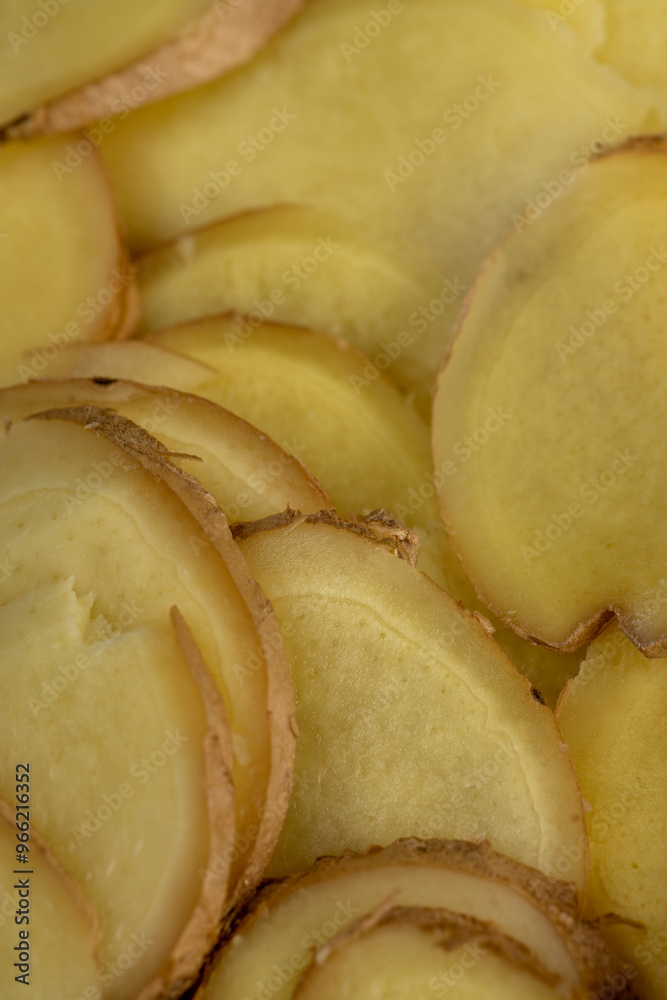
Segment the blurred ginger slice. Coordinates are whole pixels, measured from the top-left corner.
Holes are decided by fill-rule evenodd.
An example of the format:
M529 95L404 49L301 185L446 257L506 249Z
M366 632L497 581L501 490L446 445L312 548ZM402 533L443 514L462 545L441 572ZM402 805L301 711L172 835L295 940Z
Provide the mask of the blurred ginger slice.
M645 612L663 579L667 552L667 454L662 426L667 413L666 343L667 313L667 143L658 137L633 142L583 168L567 193L498 249L482 271L437 384L433 421L435 468L445 471L465 442L469 453L455 476L444 475L439 483L441 507L454 547L484 603L517 632L554 648L572 651L591 640L614 614L630 639L650 657L667 653L667 613L663 605L651 616ZM491 411L504 413L503 426L488 424Z
M293 877L267 884L240 914L233 933L225 942L197 1000L225 1000L230 997L259 997L270 991L275 1000L292 1000L300 974L308 967L315 949L320 948L353 923L367 918L373 922L391 907L416 907L434 911L445 909L462 924L489 923L498 932L534 954L543 967L574 989L589 990L596 998L619 971L621 967L595 929L579 921L576 898L571 888L492 851L487 844L407 840L383 849L372 848L362 855L347 854L339 859L320 859L313 867ZM620 1000L632 1000L630 989L613 993Z
M286 205L259 210L231 218L179 238L147 254L137 262L137 282L142 302L142 320L137 332L144 333L207 316L229 312L303 326L329 335L344 337L368 355L370 372L387 371L398 385L408 389L421 373L419 356L414 352L416 311L413 303L428 300L428 289L384 248L375 247L339 216L306 206Z
M256 884L273 850L287 804L294 751L292 689L276 620L232 539L223 514L198 482L170 462L166 448L124 417L89 405L47 411L39 418L12 421L11 392L0 404L6 431L1 441L3 461L0 546L5 571L0 578L0 605L33 593L44 584L70 579L78 598L92 603L92 616L102 629L138 628L167 619L174 605L179 608L194 636L190 642L180 629L179 638L191 659L197 647L214 678L227 710L233 742L233 777L236 796L237 837L230 851L219 852L208 881L215 885L230 877L230 893Z
M591 849L591 869L588 893L588 914L591 918L613 913L624 919L603 921L600 928L623 959L631 965L639 994L647 1000L663 1000L667 988L667 660L647 660L616 627L593 643L576 679L568 685L559 704L557 720L569 747L585 799L591 806L586 815ZM664 596L664 585L654 599L654 608Z
M125 340L100 343L81 342L67 345L49 365L48 376L52 379L136 380L156 386L175 387L184 392L192 392L205 381L215 376L215 369L196 360L137 340Z
M3 1000L19 1000L28 993L33 1000L50 1000L54 997L78 996L98 983L98 964L96 960L97 930L94 917L80 889L48 850L30 821L29 793L20 790L17 801L12 795L12 808L0 800L0 953L4 956L0 968L0 990ZM17 823L29 825L29 838L26 842L25 863L21 863L17 854ZM15 770L16 782L22 784L27 776L34 781L36 772L19 767ZM21 888L29 903L29 912L21 911ZM26 950L21 954L22 944Z
M58 174L80 136L75 133L63 138L0 144L0 199L3 209L0 238L0 296L3 306L0 322L0 386L49 374L49 364L68 343L84 339L103 339L121 335L136 317L131 273L121 242L109 186L103 166L95 152L81 161L77 168Z
M247 65L230 76L156 106L131 112L102 146L133 251L148 250L182 232L232 215L282 203L308 204L344 217L371 243L382 246L411 274L418 274L411 310L416 313L407 372L413 390L428 395L467 289L471 286L482 262L534 199L552 199L568 186L580 146L591 150L604 131L609 146L645 129L653 104L619 77L596 64L580 45L566 45L541 17L509 0L415 0L373 13L366 0L316 0Z
M22 136L67 131L105 117L101 126L86 131L87 137L98 146L115 127L105 116L126 116L130 110L211 79L249 58L301 5L303 0L214 0L162 0L138 5L130 0L99 0L92 7L84 0L46 0L37 7L28 0L7 0L0 11L0 33L7 41L0 69L0 127L19 119L9 133Z
M322 855L390 843L400 836L488 839L494 848L526 864L550 873L569 852L576 853L567 878L581 889L585 883L587 854L581 799L574 772L550 710L534 698L529 683L514 668L480 622L410 564L412 553L403 528L377 515L360 524L341 521L329 512L307 517L291 512L236 528L235 535L254 574L272 604L282 629L296 695L299 732L293 796L270 869L273 874L293 873Z
M347 928L315 953L312 963L302 976L294 992L294 1000L365 1000L373 996L404 998L423 996L429 992L450 997L454 1000L553 1000L586 1000L586 993L568 986L566 982L546 969L527 949L500 933L494 926L436 909L396 908L361 920Z
M571 0L519 0L524 5L542 10L550 27L555 30L565 26L572 29L582 40L597 62L614 69L633 85L642 88L653 88L658 91L662 106L661 128L667 123L667 67L665 59L667 44L667 29L663 0Z
M253 319L226 316L150 334L150 340L95 345L80 344L67 347L52 364L53 376L128 378L167 384L218 402L262 429L318 477L340 513L367 514L378 508L388 509L420 536L418 566L449 593L470 608L490 617L461 568L439 518L427 429L398 390L356 350L342 342L308 331L274 325L253 325ZM554 709L563 684L577 673L581 656L556 653L527 641L492 617L498 643ZM275 499L281 497L294 509L311 513L313 494L296 469L287 493L274 477ZM231 498L226 485L210 488L231 520L254 519L248 489ZM206 470L186 465L198 478ZM145 428L160 435L150 424Z
M516 0L520 5L540 11L546 19L551 30L560 30L562 25L566 25L566 31L573 31L592 54L604 44L607 27L607 9L614 4L614 0L610 3L606 0ZM635 6L648 9L654 0L637 0ZM616 6L629 6L626 0L622 0Z

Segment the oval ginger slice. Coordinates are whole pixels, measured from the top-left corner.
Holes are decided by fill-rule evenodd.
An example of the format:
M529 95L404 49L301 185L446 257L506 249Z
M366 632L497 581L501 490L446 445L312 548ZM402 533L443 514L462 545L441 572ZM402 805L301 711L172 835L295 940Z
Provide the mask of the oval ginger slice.
M160 441L173 455L171 461L192 474L215 499L229 522L260 518L285 510L288 506L308 512L315 512L331 504L328 497L296 457L289 455L265 434L231 412L202 397L159 386L146 386L130 381L103 378L38 381L6 389L0 395L0 418L19 419L47 409L89 406L111 410L124 416ZM138 367L161 363L163 354L177 366L181 358L149 345L124 342L104 345L102 370L116 370L116 365L109 359L129 357L129 368L138 346ZM89 344L74 348L74 357L96 357ZM185 363L181 381L187 381L189 370ZM212 374L202 365L198 377ZM73 356L71 347L64 355Z
M628 637L650 657L667 653L667 609L648 615L645 611L664 582L667 557L667 459L661 428L666 402L664 330L667 326L667 146L661 138L634 142L582 169L567 192L499 249L483 269L438 382L433 421L435 471L463 451L458 475L444 478L439 487L441 506L455 548L484 603L522 635L557 649L573 650L591 639L614 614Z
M78 596L93 595L93 615L101 628L136 627L166 618L174 604L180 609L225 702L232 732L238 837L233 850L220 853L205 878L217 884L232 866L231 886L246 889L260 878L274 846L287 803L294 749L292 688L276 621L231 538L222 511L196 481L170 463L166 449L127 419L89 406L48 412L43 418L10 423L2 441L4 470L0 548L7 571L0 580L0 604L36 590L45 582L72 578Z
M400 393L355 350L320 334L272 324L252 331L251 320L226 316L157 333L147 340L70 345L55 359L50 370L52 376L126 378L172 386L222 403L276 439L296 464L300 459L326 485L340 511L363 514L386 507L420 536L419 567L467 608L489 614L462 570L446 536L438 511L426 428ZM329 505L328 494L313 506L315 494L300 465L286 464L280 476L273 475L287 458L282 453L247 469L247 485L230 497L231 479L210 478L209 465L186 465L215 496L230 521L254 519L291 507L307 513ZM561 654L530 643L494 618L495 639L554 709L562 687L578 670L581 656ZM166 421L144 423L137 410L122 412L165 441ZM223 440L216 431L215 452L227 455L238 435L228 427ZM265 498L275 504L272 510L258 510ZM244 444L255 454L251 431ZM267 484L262 497L257 497L258 482ZM178 451L192 451L184 439ZM157 344L173 344L174 351Z
M68 344L50 363L48 377L52 379L99 378L138 380L153 385L175 387L185 392L190 392L215 374L215 369L195 360L138 340L124 340L99 343L84 342Z
M122 122L102 147L134 249L149 249L182 231L263 206L296 201L339 213L417 273L428 292L414 296L409 331L415 338L409 354L424 375L412 388L429 393L464 294L484 258L512 226L530 199L545 199L545 184L556 190L604 131L610 145L646 128L652 102L590 58L580 45L566 45L542 18L507 0L413 0L373 14L367 0L316 0L262 52L238 72L162 106L136 110Z
M419 536L418 567L466 607L488 614L458 562L439 516L436 485L440 478L458 474L458 464L451 463L434 472L425 425L408 401L371 361L350 345L311 331L271 323L258 326L253 317L220 316L148 334L149 342L183 354L216 369L216 379L196 390L259 426L295 454L323 484L340 514L365 515L378 508L387 509ZM554 708L562 686L576 673L581 659L538 649L494 619L498 643Z
M586 815L590 843L591 867L588 895L588 913L593 918L615 913L620 919L601 922L601 930L630 967L630 974L642 998L661 1000L667 990L667 660L647 660L616 627L593 643L576 679L567 686L559 704L557 719L572 756L585 799L591 806Z
M664 57L667 35L661 0L589 0L579 5L571 4L555 6L551 0L519 0L524 5L542 10L549 27L567 32L572 28L597 61L614 69L635 86L642 88L654 88L660 106L661 118L660 127L664 128L667 117L667 74Z
M442 526L430 473L431 461L427 429L408 400L377 370L368 372L364 356L352 345L309 330L277 324L263 324L230 314L177 326L150 334L138 347L156 346L184 356L214 373L195 387L188 376L188 385L172 380L173 387L193 391L232 411L269 435L308 468L326 490L336 508L344 514L365 515L379 508L387 508L419 534L422 553L421 567L443 585L447 577ZM118 374L111 350L97 356L91 346L82 362L79 349L71 355L77 374L111 376ZM152 383L150 355L137 353L137 368L132 378ZM133 344L115 345L129 360ZM63 356L59 374L66 374L67 356Z
M68 343L89 339L101 340L124 333L135 320L133 277L120 236L109 184L100 158L94 150L72 172L65 164L69 150L79 139L79 135L0 145L0 203L4 206L0 239L0 296L4 305L0 322L0 385L7 385L48 374L49 364Z
M231 217L180 237L152 251L137 261L137 280L142 302L142 317L138 332L145 333L208 316L229 312L307 327L352 342L368 356L371 376L387 371L398 385L408 390L424 374L414 331L416 301L429 301L429 289L383 246L375 246L339 215L303 205L277 205Z
M547 970L573 988L588 989L594 997L618 973L620 965L596 931L578 920L576 898L571 888L493 852L487 844L409 840L356 855L321 859L310 869L295 876L268 884L252 899L226 939L197 1000L227 1000L230 996L262 1000L269 991L276 1000L291 1000L298 981L316 951L356 921L373 920L393 906L447 911L462 923L486 922L534 955ZM634 995L628 989L614 995L627 1000Z
M362 849L373 843L388 844L400 836L487 838L497 850L549 873L567 858L568 879L583 889L587 854L583 809L575 774L551 714L477 620L411 565L403 533L391 522L346 523L327 512L309 517L290 513L239 527L235 534L254 575L269 598L280 623L296 693L299 733L293 797L270 870L275 874L294 872L322 855Z
M0 791L7 798L13 790L16 762L29 760L32 792L31 819L58 860L78 884L99 925L99 981L107 998L122 998L131 992L155 998L187 987L213 943L225 909L227 886L224 877L214 884L200 879L211 857L234 852L235 826L231 739L222 703L212 679L199 670L194 679L169 621L103 633L103 622L93 617L93 595L77 595L72 577L43 584L8 601L0 608L0 638L3 650L0 695L5 720L0 735Z
M389 910L353 924L317 952L296 987L293 1000L365 1000L373 996L404 998L421 997L430 992L438 996L447 994L454 1000L578 1000L586 1000L586 993L568 986L566 982L544 968L528 950L500 933L491 925L457 916L442 910L403 907Z
M167 0L139 7L130 0L103 0L91 11L82 0L54 0L55 7L44 4L38 12L29 0L10 0L0 12L0 31L11 51L0 67L0 126L19 118L8 132L21 137L67 131L103 118L101 124L86 131L86 142L98 144L114 131L115 124L106 115L126 117L129 110L203 83L247 60L301 5L303 0L274 0L269 6L261 0L219 0Z

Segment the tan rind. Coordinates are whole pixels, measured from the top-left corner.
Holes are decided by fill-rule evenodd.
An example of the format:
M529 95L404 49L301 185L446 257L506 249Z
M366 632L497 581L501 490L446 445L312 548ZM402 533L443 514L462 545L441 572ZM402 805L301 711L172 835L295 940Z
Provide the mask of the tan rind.
M494 954L517 968L529 973L550 987L556 988L569 1000L586 1000L586 995L581 991L568 986L559 976L549 970L525 946L502 933L495 925L445 909L433 909L418 907L390 907L384 904L373 913L348 926L315 952L311 965L304 971L296 985L292 1000L298 1000L316 980L320 969L326 965L332 955L353 943L362 941L375 928L390 926L400 926L415 927L432 938L434 945L446 952L454 950L468 943L479 945L482 950Z
M478 844L465 841L423 841L408 837L384 848L373 846L363 853L345 852L340 858L326 857L318 859L311 868L296 875L266 883L250 902L230 914L220 945L221 950L231 945L236 934L242 934L252 921L268 911L274 904L296 892L340 875L360 873L366 870L410 864L422 867L436 866L504 883L531 902L548 917L561 937L583 981L594 996L605 987L608 977L622 975L625 983L615 1000L636 1000L630 985L632 977L624 977L622 964L601 938L594 926L579 919L581 904L572 885L550 879L538 871L495 852L486 841ZM206 997L204 992L196 995L202 1000Z
M224 515L211 496L196 479L169 461L169 452L161 443L130 421L110 411L88 406L80 406L35 414L28 419L53 419L70 421L101 434L172 489L221 555L255 624L267 670L267 711L271 751L270 773L265 795L265 805L258 832L238 883L229 888L232 899L245 895L261 878L275 846L289 802L296 744L296 729L293 688L278 624L268 600L251 575L248 567L230 532Z
M333 875L352 873L366 869L411 864L427 867L433 865L463 872L479 877L491 878L512 885L525 895L531 897L545 912L557 911L576 921L580 906L576 890L572 884L553 881L537 870L513 860L493 850L488 842L476 843L465 841L420 840L415 838L404 838L386 847L371 846L363 853L348 851L338 858L326 856L318 859L309 869L296 875L268 882L249 905L246 913L236 913L233 918L234 925L299 888L325 881Z
M176 637L200 694L207 725L204 741L206 795L210 827L209 859L231 858L236 834L235 793L232 780L233 752L231 734L223 701L189 627L176 606L170 611ZM168 964L159 977L142 990L137 1000L177 1000L194 981L204 959L214 946L229 902L228 883L231 865L229 860L225 872L211 879L203 879L199 899L172 952Z
M402 523L394 519L388 510L379 509L362 518L355 520L343 519L336 511L326 509L314 514L303 514L288 508L285 511L253 522L246 522L233 525L231 529L236 542L245 540L263 532L290 526L294 527L303 522L330 526L373 541L389 549L399 558L408 562L412 567L416 566L419 541L416 535Z
M423 483L431 467L428 430L411 403L383 373L377 370L363 394L358 391L368 373L369 360L351 343L304 327L270 322L257 324L229 311L150 333L142 340L213 365L219 374L199 391L236 412L277 440L295 442L287 448L297 452L309 470L324 486L336 508L344 514L365 514L380 508L389 509L422 538L421 563L444 586L447 573L447 552L442 550L438 506L434 495L410 507L410 486ZM359 426L368 428L360 435ZM253 390L242 391L246 384Z
M236 432L245 436L248 449L261 440L267 461L276 460L286 469L291 469L307 488L310 510L325 509L332 506L330 498L297 457L290 455L267 435L262 433L242 418L207 398L162 385L151 385L125 378L78 376L79 369L95 370L95 346L79 343L65 349L61 361L69 352L75 359L72 363L73 375L60 379L36 380L4 390L5 409L11 411L15 405L20 416L48 408L90 406L122 412L124 405L140 400L142 396L156 399L162 408L154 423L161 424L163 433L170 433L171 423L166 417L184 405L220 438L233 438ZM178 364L181 357L154 346L133 341L116 347L129 353L134 349L171 355ZM114 369L113 363L105 358L100 370ZM144 376L148 367L145 359L140 358L139 363ZM107 344L104 351L117 349L114 344ZM202 379L206 380L207 370L202 365ZM75 360L79 354L84 355L83 364ZM197 445L192 444L189 450L197 451ZM216 497L224 513L224 503ZM191 459L198 460L197 455L188 455ZM155 433L159 440L160 428Z
M565 687L557 706L557 721L572 756L589 809L586 819L591 846L591 871L586 912L612 946L634 969L636 988L643 1000L662 1000L667 993L667 966L665 951L656 946L663 934L667 909L667 867L664 847L665 769L667 685L666 660L646 659L616 627L607 630L591 647L578 676Z
M221 13L217 3L212 3L209 10L186 32L121 70L51 102L6 127L5 132L9 138L29 138L33 136L54 134L80 128L101 118L113 117L124 109L128 110L163 99L211 80L245 62L305 4L305 0L243 0L239 3L232 3ZM136 87L141 86L147 73L160 69L160 77L151 92L143 85L144 99L128 106L127 95Z

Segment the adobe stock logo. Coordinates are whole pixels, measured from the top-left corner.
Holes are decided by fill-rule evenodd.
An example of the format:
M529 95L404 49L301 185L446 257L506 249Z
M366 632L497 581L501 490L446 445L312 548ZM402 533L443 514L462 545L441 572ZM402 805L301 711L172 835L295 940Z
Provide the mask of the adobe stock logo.
M566 510L551 513L551 520L539 530L535 531L531 545L521 545L521 553L528 566L552 548L554 544L575 527L577 521L586 515L589 508L597 503L627 474L629 469L640 459L627 448L625 451L616 450L608 468L604 469L599 475L583 483L579 490L579 496L588 503L588 507L577 501L570 502Z
M9 32L7 38L14 53L18 52L21 48L35 38L42 28L46 27L52 19L56 17L62 7L69 3L69 0L37 0L37 8L30 17L24 16L21 22L20 33L14 32Z
M383 176L391 191L395 192L400 185L406 183L427 160L436 153L440 146L448 141L502 86L502 82L495 79L492 74L478 76L475 89L445 110L441 119L448 128L437 126L433 128L429 134L420 138L415 138L412 149L401 155L392 168L385 169Z
M358 25L355 29L351 44L347 42L341 42L340 48L348 64L352 62L353 57L361 54L369 45L391 22L396 14L400 14L404 9L403 3L399 0L389 0L387 6L378 10L372 10L370 19L363 25Z

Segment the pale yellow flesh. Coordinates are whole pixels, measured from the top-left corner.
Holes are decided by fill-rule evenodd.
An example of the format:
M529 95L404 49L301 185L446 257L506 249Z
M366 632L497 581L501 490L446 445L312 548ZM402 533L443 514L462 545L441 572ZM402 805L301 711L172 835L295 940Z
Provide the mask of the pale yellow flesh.
M657 88L660 94L662 111L661 128L667 121L667 70L664 57L667 35L665 27L664 8L657 0L605 0L606 20L605 40L595 52L596 59L619 71L623 76L637 86Z
M16 762L29 760L34 784L31 819L55 855L74 878L96 914L100 929L100 969L105 997L121 998L138 991L156 975L170 954L199 897L201 882L198 871L206 867L209 851L209 826L206 802L203 744L206 726L201 698L169 624L112 628L112 623L94 613L93 595L74 588L74 579L60 579L13 598L0 609L0 634L3 651L0 697L8 720L0 737L0 792L6 800L13 796ZM120 960L121 975L110 975L113 965Z
M311 966L303 985L295 994L295 1000L367 1000L371 997L381 1000L406 1000L428 995L441 996L446 994L453 1000L540 1000L556 1000L573 996L570 990L555 989L526 967L521 968L491 950L487 942L464 939L458 947L443 948L419 927L406 924L401 926L380 926L335 951L318 966Z
M75 343L66 345L49 365L48 377L56 379L110 377L120 379L140 379L153 385L173 386L184 392L192 392L204 381L211 378L215 370L191 358L169 352L142 341L129 340L100 343Z
M365 514L382 506L416 532L420 538L419 567L456 599L485 615L489 614L465 575L444 532L437 507L436 482L422 423L374 365L363 362L356 352L334 344L319 334L276 327L256 328L246 319L219 318L152 333L151 343L184 353L219 372L215 383L204 384L196 391L227 407L271 435L305 464L326 488L339 512ZM515 665L524 672L553 708L566 681L575 676L582 657L555 653L525 641L492 617L497 640ZM103 345L110 354L115 345Z
M510 628L505 625L480 602L473 599L472 594L451 591L453 595L464 602L468 608L479 610L481 614L487 617L495 629L494 638L519 671L526 676L551 709L555 710L559 696L567 682L577 674L585 649L569 654L554 651L546 647L535 644L518 635ZM469 589L473 590L472 586L468 583Z
M0 202L4 206L0 234L0 296L3 306L0 322L0 385L6 385L49 374L49 365L66 343L84 339L109 337L120 320L121 304L132 281L129 270L122 262L121 246L108 181L96 153L87 156L73 174L59 178L53 165L65 160L69 143L76 143L78 136L70 135L61 138L38 140L28 143L8 143L0 146Z
M92 984L98 983L93 926L80 901L58 871L51 865L33 837L28 854L30 864L21 864L17 859L17 828L0 819L0 953L4 957L0 966L0 989L5 1000L20 1000L27 995L36 1000L51 1000L55 997L79 996ZM13 950L28 943L28 970L14 967L14 962L21 964L21 953ZM30 923L26 921L20 910L20 890L30 903ZM15 814L15 794L12 794L11 820L25 823L24 816ZM16 873L17 868L31 871L30 875ZM14 977L26 977L27 985ZM15 923L17 910L21 923ZM20 778L27 772L19 769Z
M224 562L197 522L171 490L90 429L59 421L28 421L15 423L2 442L2 521L0 551L5 571L0 579L0 606L49 582L72 578L77 595L93 594L92 616L102 615L113 629L127 620L134 628L166 619L173 604L181 610L220 689L228 711L234 744L234 783L236 788L239 835L248 848L248 830L257 827L259 814L264 810L271 763L271 738L267 715L267 668L256 625ZM237 876L245 859L245 848L233 857Z
M555 647L573 649L589 639L600 619L614 611L628 635L651 655L659 655L667 640L667 616L662 606L651 616L645 612L662 583L667 552L667 510L662 415L665 409L665 327L667 323L667 258L664 236L667 213L667 156L662 148L649 147L618 152L586 168L565 196L500 249L484 270L438 384L433 423L436 471L466 451L457 475L442 478L440 506L452 532L452 541L484 602L519 632ZM492 409L503 416L503 423L488 419Z
M419 567L465 606L489 615L462 570L446 536L437 507L425 429L393 387L382 377L369 379L369 370L354 350L345 350L317 334L271 327L240 336L234 320L218 319L154 334L152 343L133 341L95 345L79 344L66 348L53 363L53 376L134 378L144 382L159 383L204 396L230 408L264 430L316 474L341 511L366 513L383 506L416 531L420 538ZM249 485L235 489L227 477L210 479L209 467L184 463L214 494L231 521L255 519L289 506L307 513L314 510L312 486L306 489L298 470L289 479L289 491L282 487L287 468L277 477L279 459L273 457L243 475ZM557 653L527 642L493 617L497 642L553 708L566 681L576 675L582 657ZM143 426L159 436L165 429L164 420ZM259 498L255 487L266 484L266 492ZM157 343L173 346L181 354L159 347ZM317 507L322 508L329 502L321 496ZM178 450L188 451L184 436ZM272 509L266 509L263 499L271 499Z
M478 597L475 589L463 570L443 527L439 539L442 555L442 575L436 575L422 558L419 566L452 596L463 603L468 609L478 612L490 623L494 630L493 637L519 671L525 675L551 708L555 710L559 696L567 682L577 675L584 651L567 654L531 642L519 635L494 615Z
M565 0L555 3L550 0L518 0L519 4L527 8L540 11L551 29L567 33L574 32L591 53L597 52L604 43L608 27L607 10L615 0L585 0L577 5L576 0ZM653 0L639 0L638 6L648 10L651 6ZM623 3L616 4L621 9Z
M344 927L390 900L393 905L407 906L442 907L495 923L507 936L512 936L531 950L545 966L575 986L582 984L562 939L549 919L530 899L511 884L431 866L422 867L405 864L343 874L294 891L250 920L228 948L224 950L207 986L202 991L201 1000L227 1000L231 997L245 997L260 1000L263 989L270 988L274 1000L289 1000L293 995L298 978L311 960L313 950L323 945ZM276 965L286 971L281 982L274 978Z
M128 65L176 35L207 9L208 0L162 0L158 3L137 6L132 0L106 0L91 7L85 0L60 0L36 5L28 0L6 0L0 14L0 34L5 40L5 54L0 71L0 124L5 124L51 100ZM117 95L116 113L126 112L141 103L162 79L158 61L143 80L143 100L138 92ZM102 140L106 133L99 133Z
M660 0L585 0L579 3L575 0L556 3L551 0L519 0L522 4L544 10L549 25L554 29L571 28L584 42L598 61L617 71L626 79L638 87L652 87L660 91L663 103L667 97L667 73L664 56L667 39L663 6Z
M364 515L382 506L420 534L423 568L444 584L447 577L441 525L431 474L428 432L409 402L383 375L368 381L365 375L365 359L356 349L308 330L270 325L252 326L249 320L218 317L150 334L150 343L182 353L216 369L216 377L197 388L197 392L229 409L268 434L302 462L321 483L340 513Z
M430 298L417 277L390 256L384 247L375 246L338 216L303 206L276 206L225 220L168 244L138 261L137 279L144 309L139 331L144 333L186 321L230 311L289 324L296 324L348 340L360 348L371 361L365 377L375 380L381 371L388 372L399 385L410 388L415 319L414 302Z
M403 361L413 387L428 392L467 287L471 285L482 259L513 226L512 216L584 157L604 131L611 144L647 127L650 103L595 63L580 46L565 46L542 18L503 0L418 0L402 6L382 29L363 0L323 0L311 5L247 67L197 91L130 115L102 147L134 249L147 249L175 235L232 214L286 202L307 204L339 214L419 276L422 289L411 306L418 314L408 328L415 338Z
M172 461L195 476L207 491L212 494L230 523L247 519L257 519L285 510L287 506L310 514L328 506L328 499L302 466L266 436L233 414L200 397L165 389L156 389L122 381L107 385L85 380L66 380L61 382L37 382L7 390L2 395L2 406L16 418L54 408L87 405L112 408L154 436L172 452L182 455ZM115 356L132 355L135 344L120 343L107 346ZM158 363L163 352L151 346L145 346L147 356L157 355Z
M390 843L400 837L488 839L496 850L553 875L566 850L578 849L578 863L569 865L567 879L581 886L586 875L585 840L580 798L574 773L549 710L533 701L528 686L477 622L423 575L377 544L338 527L308 524L262 532L241 543L251 570L271 601L281 626L296 692L299 735L292 802L269 871L277 875L295 872L322 855Z
M665 833L667 825L666 763L667 755L667 661L645 659L616 628L602 636L591 646L578 678L566 689L559 706L558 721L571 753L585 799L592 806L587 818L591 850L591 867L588 906L591 917L611 912L644 925L644 929L609 924L604 930L615 950L635 969L636 989L646 1000L661 1000L667 989L667 865L665 858Z

